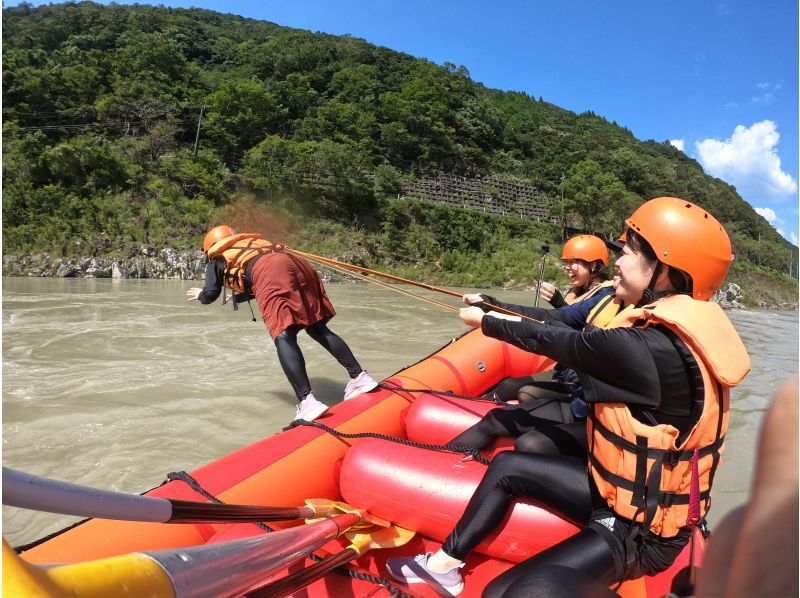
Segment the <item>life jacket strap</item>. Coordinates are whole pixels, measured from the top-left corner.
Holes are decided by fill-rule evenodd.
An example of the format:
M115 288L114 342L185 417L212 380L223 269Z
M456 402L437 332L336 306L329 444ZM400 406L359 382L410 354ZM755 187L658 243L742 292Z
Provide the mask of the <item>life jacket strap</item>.
M636 497L636 485L634 481L628 479L617 475L609 471L598 461L594 455L590 455L590 459L593 467L604 480L616 487L621 488L630 492L634 495L633 502L634 506L643 506L646 502L643 492ZM678 493L659 491L647 491L648 494L657 496L656 505L667 508L675 505L689 505L690 493ZM710 496L710 489L700 492L700 500L707 500ZM647 487L643 483L641 487Z
M634 454L641 455L647 459L654 459L662 462L666 465L673 467L683 461L691 461L695 449L679 450L648 448L646 443L639 443L637 438L637 444L634 444L613 432L601 423L593 409L588 413L594 430L600 433L603 438L617 447ZM698 449L698 458L717 453L724 443L724 435L718 437L714 442Z

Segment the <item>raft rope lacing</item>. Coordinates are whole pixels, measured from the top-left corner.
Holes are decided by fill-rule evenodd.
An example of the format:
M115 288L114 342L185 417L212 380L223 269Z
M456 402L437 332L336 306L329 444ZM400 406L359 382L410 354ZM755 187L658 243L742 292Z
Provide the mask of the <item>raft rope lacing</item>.
M399 588L393 585L391 581L382 577L365 572L361 572L345 566L339 566L332 570L339 574L363 581L366 581L384 587L390 594L391 598L414 598ZM209 501L219 504L225 504L225 503L206 491L191 475L184 471L171 472L166 475L168 481L174 481L178 480L182 481L188 485L196 492L200 494ZM267 533L276 531L263 523L258 522L256 525ZM324 560L312 552L307 557L316 562Z
M472 395L459 394L449 390L419 389L413 389L389 385L380 381L378 388L397 392L420 393L425 393L461 399L471 401L477 401L490 402L505 406L509 403L495 397L488 395L480 395L476 396Z
M300 419L293 421L288 428L303 426L315 427L324 431L336 437L345 439L376 438L396 443L423 449L444 452L462 453L470 457L476 461L488 466L490 461L482 456L479 450L473 447L460 446L447 444L443 445L427 444L400 438L384 434L371 432L351 433L347 433L341 432L318 421L309 421Z

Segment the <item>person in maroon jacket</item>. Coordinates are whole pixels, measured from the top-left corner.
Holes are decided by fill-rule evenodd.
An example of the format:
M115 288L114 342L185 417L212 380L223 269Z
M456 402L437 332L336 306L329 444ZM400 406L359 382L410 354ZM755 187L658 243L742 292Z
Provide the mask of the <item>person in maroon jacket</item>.
M297 334L302 330L326 349L348 372L350 379L345 390L344 401L376 388L377 384L360 365L344 340L328 328L327 322L336 315L319 276L307 260L285 251L282 245L269 242L259 235L237 233L228 225L220 225L212 229L204 238L203 249L208 260L203 288L194 287L187 290L186 300L209 304L216 300L226 286L233 291L234 307L240 301L256 300L264 322L275 344L280 363L298 399L295 420L312 421L326 410L328 406L314 397L305 365L305 361L297 341Z

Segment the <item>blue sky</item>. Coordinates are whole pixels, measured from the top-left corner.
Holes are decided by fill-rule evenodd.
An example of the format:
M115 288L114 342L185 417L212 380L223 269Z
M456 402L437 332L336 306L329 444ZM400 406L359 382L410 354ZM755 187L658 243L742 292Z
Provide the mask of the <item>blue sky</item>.
M798 244L798 3L794 0L675 0L656 2L632 2L628 0L510 0L491 3L478 0L418 1L349 0L233 1L210 0L139 2L177 7L201 7L314 31L350 35L439 63L447 61L468 67L473 79L493 88L524 91L575 112L590 110L630 129L638 139L668 140L701 163L706 172L736 186L742 196L791 242Z

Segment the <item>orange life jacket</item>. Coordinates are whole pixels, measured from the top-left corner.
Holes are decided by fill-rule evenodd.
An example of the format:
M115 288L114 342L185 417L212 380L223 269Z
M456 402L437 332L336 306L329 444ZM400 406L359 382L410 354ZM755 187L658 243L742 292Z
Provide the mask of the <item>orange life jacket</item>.
M564 299L566 303L572 305L590 298L594 296L602 289L612 286L614 281L605 281L592 287L581 295L576 297L576 290L578 287L571 288L565 296Z
M702 517L706 514L710 505L710 493L716 469L720 462L728 420L730 389L738 384L750 370L750 360L744 345L727 317L717 304L695 300L685 295L673 295L638 309L624 310L609 327L662 325L682 340L698 367L697 377L703 381L694 398L692 414L701 411L697 423L681 440L679 429L667 424L650 425L637 421L624 403L595 403L586 422L590 449L589 470L600 493L620 517L641 523L643 528L664 537L673 537L687 524L692 473L692 462L696 449ZM686 353L678 342L675 347Z
M245 275L248 263L255 258L266 253L282 252L286 247L280 243L273 243L265 239L260 234L236 234L222 239L210 247L207 255L210 261L222 255L225 261L223 281L226 287L230 288L237 293L243 293L246 289Z
M584 327L584 331L588 330L592 327L607 329L615 319L626 310L632 310L633 306L625 307L622 301L618 299L612 294L606 296L597 303L590 311L588 315Z

